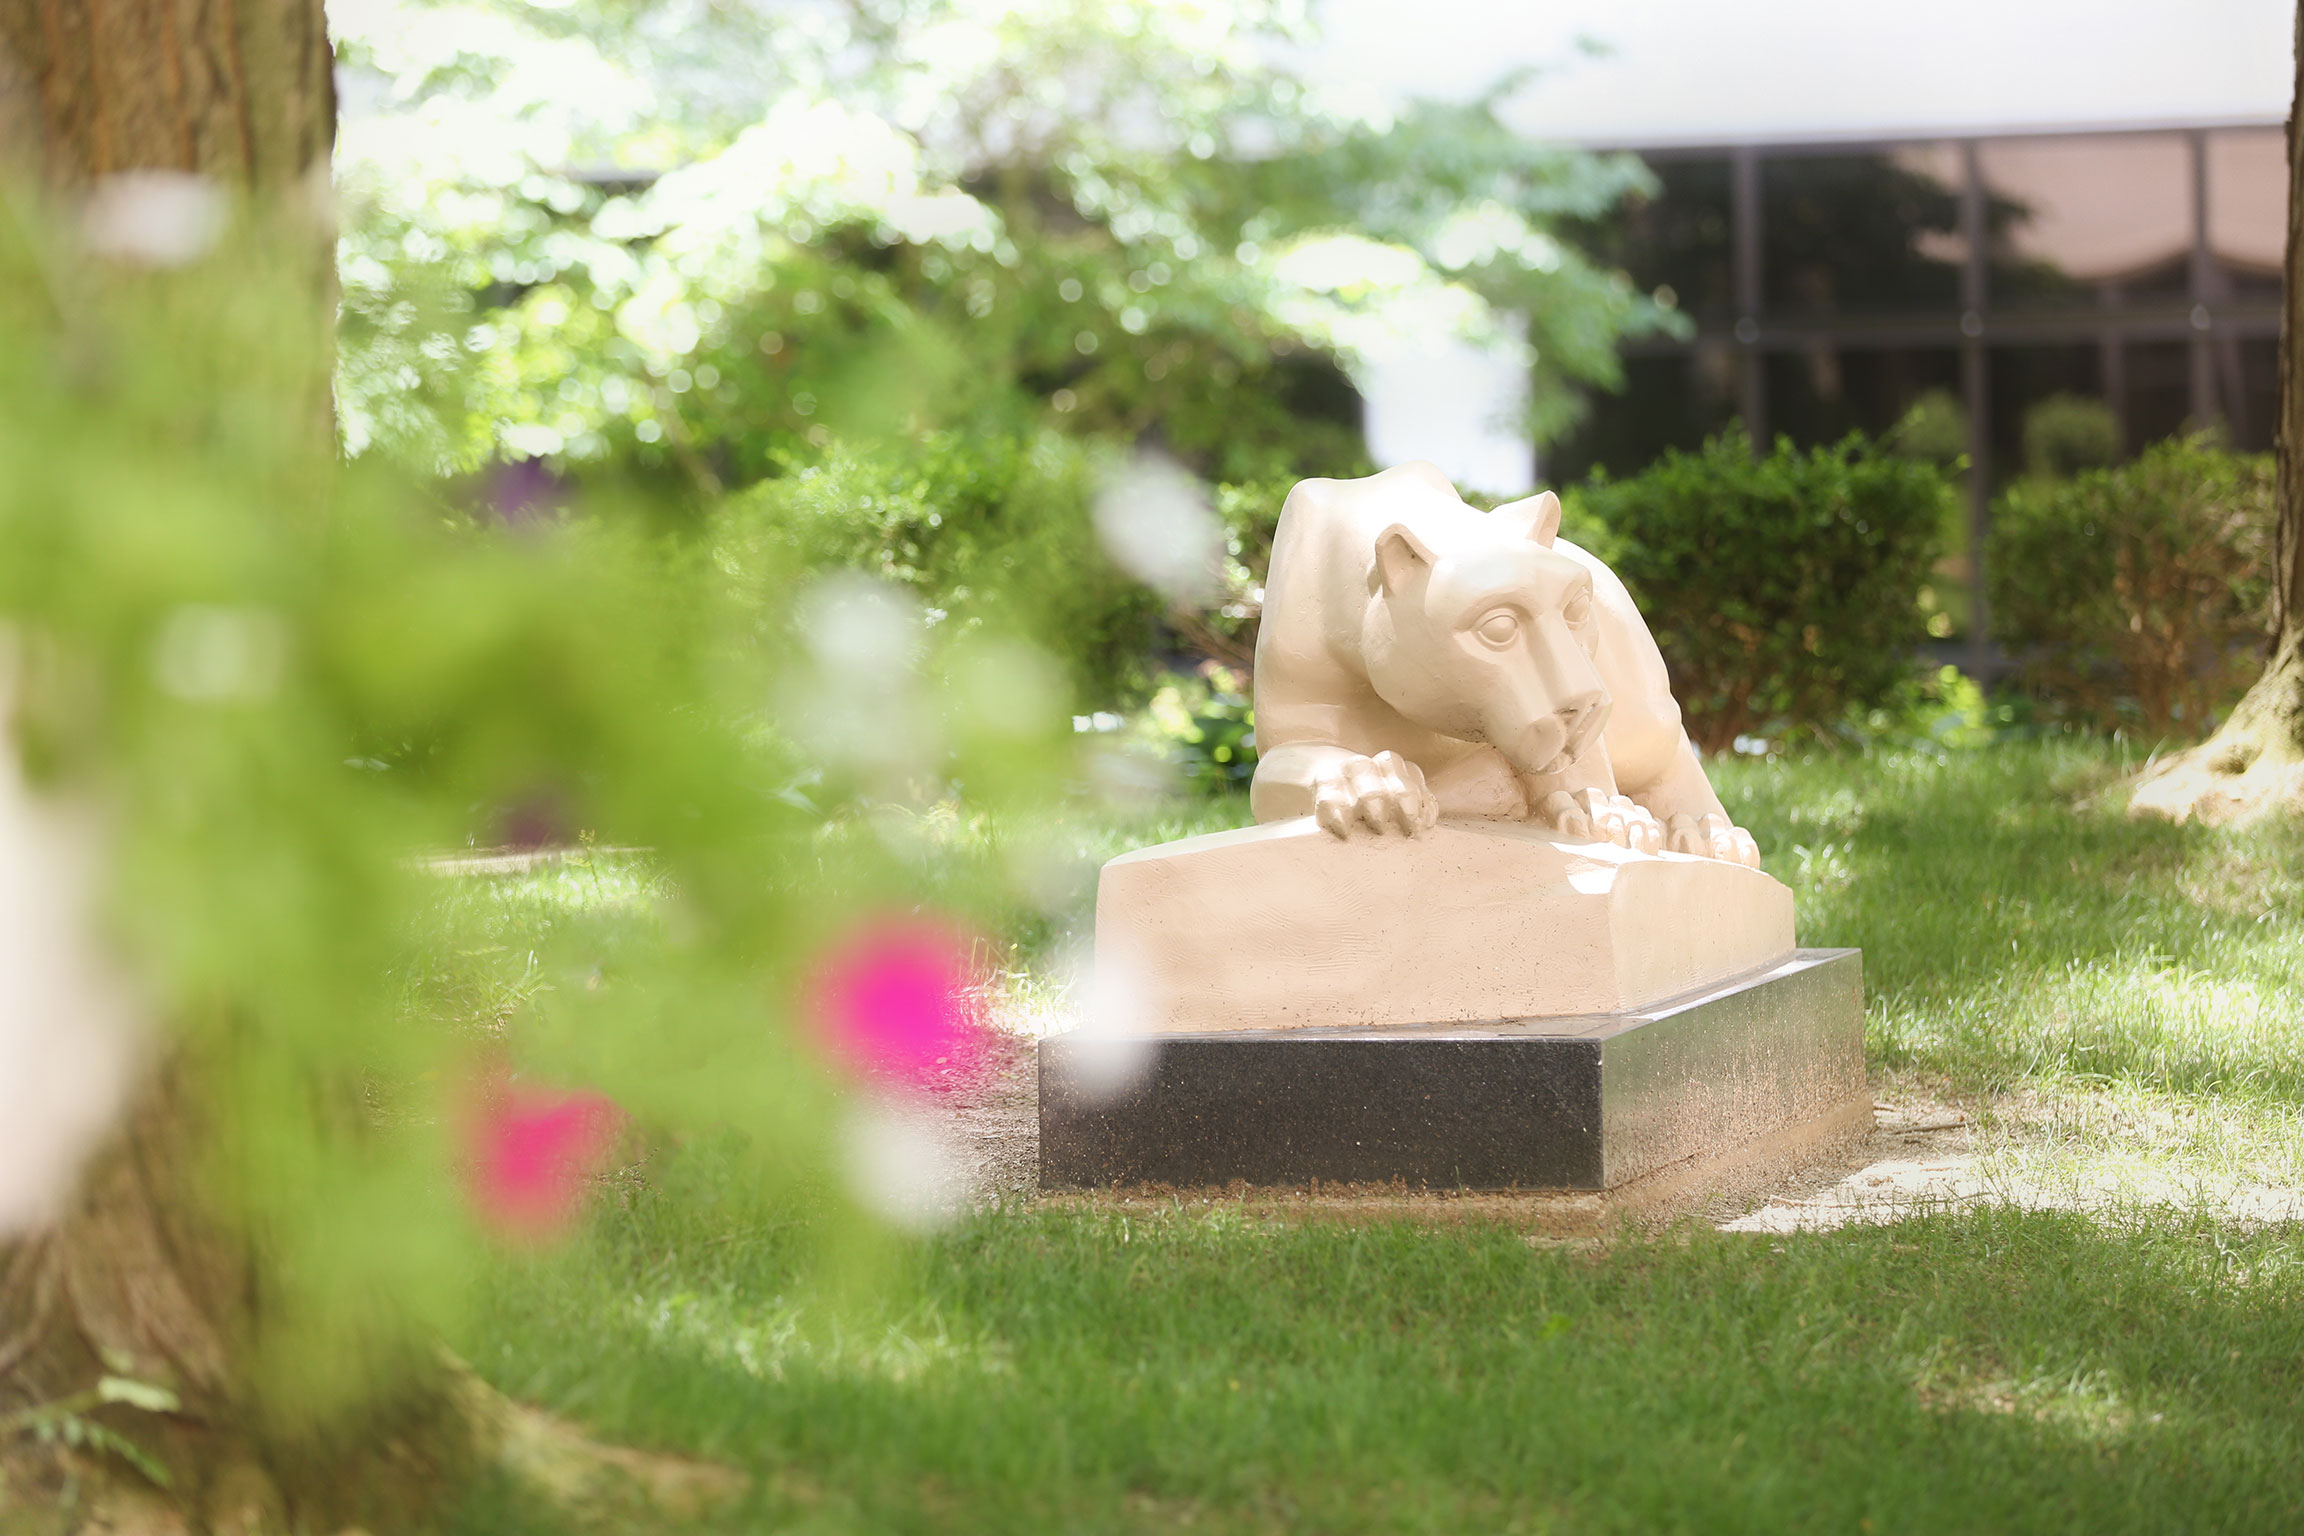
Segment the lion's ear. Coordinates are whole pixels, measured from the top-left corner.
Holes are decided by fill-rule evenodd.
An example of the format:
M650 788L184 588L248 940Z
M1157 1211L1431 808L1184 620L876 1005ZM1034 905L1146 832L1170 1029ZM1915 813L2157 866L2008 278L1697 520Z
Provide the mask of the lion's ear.
M1552 546L1557 538L1562 516L1561 502L1554 492L1547 490L1534 496L1498 507L1489 515L1517 526L1523 535L1546 547Z
M1415 533L1402 524L1394 523L1385 528L1377 538L1375 546L1375 576L1387 593L1398 593L1411 583L1421 571L1429 570L1436 557Z

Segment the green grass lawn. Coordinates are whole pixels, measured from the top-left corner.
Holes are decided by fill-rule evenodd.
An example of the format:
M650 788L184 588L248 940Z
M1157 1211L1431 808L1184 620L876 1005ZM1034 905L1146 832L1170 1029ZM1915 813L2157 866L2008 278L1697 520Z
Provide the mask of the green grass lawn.
M2304 837L2130 824L2104 796L2124 765L2103 745L2051 742L1936 759L1914 755L1720 765L1715 780L1799 897L1803 942L1865 948L1875 1080L1976 1105L1998 1156L2153 1174L2159 1196L2091 1214L1992 1209L1827 1232L1760 1237L1691 1228L1579 1247L1540 1243L1500 1226L1257 1222L1220 1206L1118 1214L1030 1208L990 1211L900 1252L867 1301L832 1309L810 1298L808 1223L761 1210L703 1146L665 1163L563 1250L502 1262L456 1343L488 1378L617 1442L715 1457L754 1473L753 1497L705 1522L723 1531L2131 1531L2304 1529L2304 1244L2296 1226L2242 1226L2165 1190L2237 1177L2304 1185L2297 1113L2304 1081ZM522 930L600 922L596 872L497 880L464 900L499 903L502 953L462 958L422 984L429 1005L517 1012ZM1166 821L1058 819L1025 832L952 817L936 830L955 889L1002 861L1073 863L1238 816L1221 802ZM493 1485L459 1513L460 1531L554 1530L558 1518ZM1063 901L1053 915L1017 905L1013 933L1026 972L1062 949Z
M2128 1175L2138 1191L2214 1190L2253 1180L2304 1188L2304 826L2226 832L2126 819L2115 790L2128 763L2098 742L2065 740L1968 753L1944 761L1904 754L1719 765L1713 777L1767 851L1767 867L1796 890L1803 943L1863 947L1868 989L1868 1057L1882 1087L1913 1085L1965 1100L1978 1110L2001 1166L2036 1177ZM1994 1121L2020 1120L2022 1133L1994 1139Z

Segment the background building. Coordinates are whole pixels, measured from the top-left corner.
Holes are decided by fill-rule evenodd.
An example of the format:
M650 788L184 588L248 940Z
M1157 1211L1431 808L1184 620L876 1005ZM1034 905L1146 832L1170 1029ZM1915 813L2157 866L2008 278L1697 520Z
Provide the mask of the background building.
M1803 443L1889 428L1929 389L1951 390L1981 424L1967 450L1994 477L2021 466L2025 414L2048 395L2077 393L2103 399L2130 445L2217 421L2239 446L2269 448L2277 391L2276 351L2285 224L2284 138L2277 123L1984 136L1912 141L1703 145L1645 152L1664 190L1600 237L1636 282L1674 300L1694 324L1689 340L1647 339L1628 348L1626 393L1598 400L1590 423L1551 457L1549 473L1571 474L1597 463L1632 471L1667 446L1690 445L1739 416L1758 438L1784 433Z
M1324 12L1335 78L1390 99L1500 95L1504 117L1530 135L1640 153L1661 184L1656 197L1589 235L1638 283L1688 316L1691 334L1629 345L1624 392L1597 397L1583 427L1529 460L1545 483L1574 479L1598 465L1620 474L1741 420L1762 440L1781 433L1802 444L1890 429L1931 392L1973 465L1968 543L1982 526L1993 487L2024 468L2026 424L2042 401L2072 394L2105 402L2124 450L2191 427L2216 424L2240 447L2269 448L2277 403L2277 342L2286 218L2283 122L2292 85L2292 9L2282 0L2197 0L2193 3L1949 0L1927 9L1808 0L1729 8L1687 0L1435 5L1409 36L1379 0L1331 0ZM1418 442L1468 458L1461 441L1418 430L1389 398L1431 403L1410 374L1388 389L1382 360L1366 382L1371 448L1381 460L1419 456ZM1510 391L1461 417L1509 432Z

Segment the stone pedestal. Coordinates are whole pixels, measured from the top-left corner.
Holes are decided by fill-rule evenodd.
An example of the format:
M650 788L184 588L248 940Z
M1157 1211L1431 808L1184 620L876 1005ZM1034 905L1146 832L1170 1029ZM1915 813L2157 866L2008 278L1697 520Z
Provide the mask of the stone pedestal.
M1524 822L1448 821L1419 836L1335 838L1307 817L1176 841L1110 860L1100 875L1096 936L1100 994L1126 1002L1127 1026L1155 1034L1416 1025L1615 1014L1638 1009L1784 960L1794 949L1792 897L1787 887L1761 872L1715 860L1558 841Z
M1826 1139L1869 1129L1860 957L1856 950L1802 950L1753 971L1644 1006L1579 1015L1345 1027L1155 1032L1133 1081L1114 1084L1109 1043L1070 1034L1040 1045L1040 1154L1042 1187L1387 1184L1434 1189L1614 1191L1660 1181L1695 1188L1715 1169L1801 1158Z

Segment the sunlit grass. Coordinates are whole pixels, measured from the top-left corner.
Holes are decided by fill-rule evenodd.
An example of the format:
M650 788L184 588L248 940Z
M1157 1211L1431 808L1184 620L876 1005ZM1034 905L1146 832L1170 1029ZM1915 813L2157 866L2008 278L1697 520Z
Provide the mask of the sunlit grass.
M504 1276L474 1343L478 1364L514 1392L551 1403L624 1442L704 1452L753 1471L757 1497L715 1528L832 1531L1606 1531L2279 1530L2302 1517L2304 1258L2291 1234L1997 1211L1775 1240L1692 1232L1577 1251L1535 1246L1504 1228L1264 1223L1182 1209L1167 1213L1005 1212L987 1215L915 1252L901 1298L848 1324L858 1347L837 1358L786 1348L765 1364L754 1341L799 1284L778 1240L714 1245L709 1214L691 1211L688 1239L664 1248L665 1225L610 1218L576 1252ZM465 1530L517 1528L517 1512L490 1505Z
M1725 798L1761 839L1769 869L1795 889L1803 943L1864 948L1871 1056L1877 1066L1933 1074L1957 1090L1982 1091L2061 1082L2119 1084L2180 1093L2299 1099L2304 1084L2304 828L2216 831L2126 818L2115 785L2124 760L2101 743L2079 740L2015 745L1943 759L1894 753L1790 763L1728 762L1715 770Z
M760 1296L726 1288L633 1296L629 1316L664 1355L688 1357L697 1367L716 1371L732 1367L760 1381L782 1381L796 1371L819 1377L854 1377L908 1382L938 1372L982 1374L1007 1368L1005 1351L973 1330L957 1330L933 1307L917 1306L899 1317L839 1320L814 1328L806 1307L784 1295Z
M809 1222L752 1200L702 1146L659 1153L647 1189L616 1201L569 1250L504 1265L460 1345L494 1381L621 1441L716 1456L753 1472L755 1497L716 1528L824 1531L2280 1531L2304 1526L2304 1241L2282 1200L2304 1189L2304 838L2295 829L2229 833L2127 821L2117 799L2124 756L2101 743L2054 741L1973 753L1720 764L1715 778L1798 897L1803 942L1865 949L1871 1070L1883 1093L1950 1098L1971 1109L1978 1175L2001 1203L1835 1232L1737 1237L1696 1230L1569 1249L1478 1226L1263 1224L1226 1211L994 1210L910 1251L875 1298L829 1308L805 1280ZM1018 822L946 809L913 820L925 880L953 897L1012 887L990 912L1011 995L1062 1017L1064 960L1090 925L1095 864L1123 849L1244 821L1238 798L1116 813L1082 802ZM495 877L452 928L475 954L441 962L437 1006L492 1005L526 944L568 973L588 947L645 942L646 873L610 867ZM464 1512L465 1531L550 1529L500 1489Z
M2130 1085L2078 1085L2007 1095L1984 1104L1975 1133L1978 1175L2013 1201L2089 1209L2153 1206L2257 1220L2304 1220L2304 1110L2290 1102L2258 1097L2192 1096Z
M2304 830L2291 825L2225 831L2127 819L2119 783L2134 757L2100 741L2072 737L1944 757L1913 753L1715 765L1724 796L1761 839L1770 869L1795 889L1803 943L1863 947L1868 995L1868 1052L1877 1084L1966 1100L1977 1110L1976 1141L1987 1180L2088 1206L2112 1202L2265 1208L2259 1187L2304 1188Z
M660 903L667 887L642 853L577 850L528 865L476 871L443 868L427 926L414 937L418 961L403 977L404 1004L411 1013L482 1035L501 1035L546 992L561 986L584 986L610 975L620 963L653 947L661 938Z

